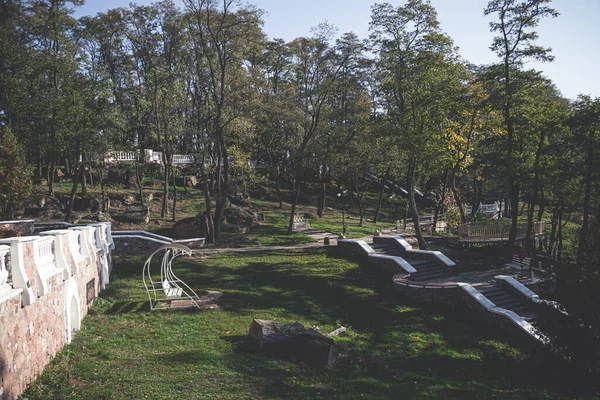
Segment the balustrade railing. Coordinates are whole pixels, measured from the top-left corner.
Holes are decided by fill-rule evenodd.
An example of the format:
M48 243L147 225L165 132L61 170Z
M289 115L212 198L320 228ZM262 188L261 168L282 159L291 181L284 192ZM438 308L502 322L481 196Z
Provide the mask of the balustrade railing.
M162 152L155 152L153 151L151 156L150 158L150 162L161 164L162 162Z
M137 160L137 152L135 151L109 151L108 154L107 161L110 162L129 161L133 161Z
M498 238L503 239L509 237L511 228L511 222L507 221L498 221L491 223L468 223L459 225L459 237L463 239L476 238ZM534 222L533 233L536 236L544 235L546 230L546 221ZM528 222L517 222L517 238L524 238L527 232Z
M41 273L47 272L56 267L55 266L54 243L54 237L50 236L38 239L33 243L34 257L35 263L39 269L39 271L46 271Z
M193 164L194 160L193 155L187 154L189 155L179 155L175 154L177 155L173 155L172 162L174 164Z
M10 250L10 246L0 246L0 291L4 289L11 289L12 287L11 276L10 271L7 267L8 263L6 260Z
M74 252L74 256L78 259L82 258L82 255L80 243L80 232L75 230L71 230L69 233L69 246L72 252Z

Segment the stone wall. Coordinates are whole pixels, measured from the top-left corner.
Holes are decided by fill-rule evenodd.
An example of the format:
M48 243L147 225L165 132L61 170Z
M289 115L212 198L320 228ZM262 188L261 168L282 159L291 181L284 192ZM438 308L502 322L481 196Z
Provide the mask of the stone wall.
M41 236L28 236L0 240L0 266L7 274L0 273L0 399L16 399L65 345L71 341L73 332L80 329L81 322L93 300L98 295L110 272L110 255L112 244L109 237L110 223L96 226L75 227L71 229L46 232Z

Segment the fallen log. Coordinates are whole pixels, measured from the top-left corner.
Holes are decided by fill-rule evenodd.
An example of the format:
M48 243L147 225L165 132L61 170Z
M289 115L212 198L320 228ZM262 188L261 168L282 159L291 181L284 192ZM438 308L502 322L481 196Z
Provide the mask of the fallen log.
M326 366L334 364L337 358L337 352L332 338L327 337L316 331L305 329L303 325L297 322L282 324L274 321L266 320L254 319L251 324L248 335L255 345L258 350L269 354L277 358L296 360L303 361L310 364Z
M341 327L327 334L326 336L329 337L337 336L342 333L346 332L346 328L343 326L341 326Z

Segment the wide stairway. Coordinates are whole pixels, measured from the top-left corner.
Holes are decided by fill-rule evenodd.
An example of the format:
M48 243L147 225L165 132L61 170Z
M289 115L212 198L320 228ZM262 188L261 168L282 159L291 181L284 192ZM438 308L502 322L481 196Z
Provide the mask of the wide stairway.
M443 281L451 276L444 267L442 267L433 260L426 260L413 257L405 253L396 244L380 243L374 243L369 245L379 254L401 257L411 265L417 272L410 274L409 280L416 282L436 282Z
M516 294L512 292L508 289L497 285L493 282L492 282L476 287L481 293L498 307L515 312L531 325L535 326L538 316L528 304Z

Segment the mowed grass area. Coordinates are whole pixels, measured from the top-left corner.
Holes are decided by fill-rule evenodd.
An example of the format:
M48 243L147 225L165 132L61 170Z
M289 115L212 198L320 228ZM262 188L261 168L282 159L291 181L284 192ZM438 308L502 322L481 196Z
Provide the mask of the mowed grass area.
M176 272L193 287L202 290L222 290L225 294L219 301L220 309L209 311L150 311L141 280L142 257L119 258L115 260L114 275L109 286L96 301L81 330L22 397L31 399L299 399L500 398L570 398L593 397L591 388L574 374L552 362L534 363L527 354L506 343L490 337L488 332L472 324L458 314L412 303L398 296L383 282L388 280L352 262L328 255L324 248L300 252L223 255L177 261ZM252 318L275 319L282 322L299 321L308 327L318 325L323 333L345 325L348 333L335 339L341 354L335 367L323 368L271 358L253 351L245 338Z

